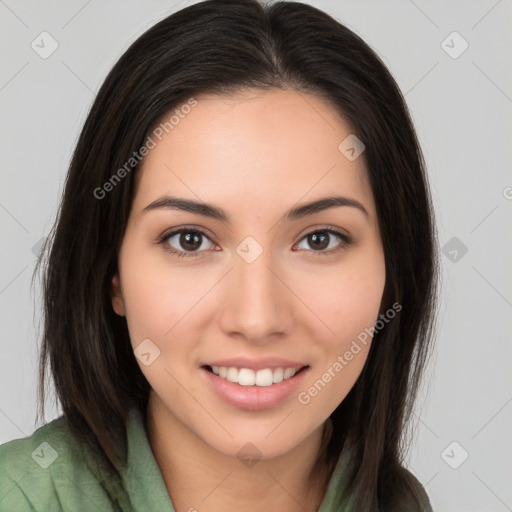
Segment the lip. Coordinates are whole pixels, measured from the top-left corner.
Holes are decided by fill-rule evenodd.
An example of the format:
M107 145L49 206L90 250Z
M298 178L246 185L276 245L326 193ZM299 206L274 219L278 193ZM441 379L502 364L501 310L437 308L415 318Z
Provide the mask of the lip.
M307 365L307 363L281 358L270 357L257 359L253 359L246 357L238 357L236 358L225 359L205 362L200 366L217 366L226 367L247 368L256 371L268 368L275 369L280 367L287 368L292 368L299 369Z
M200 369L201 373L209 386L211 386L218 396L231 405L238 408L251 411L255 411L269 409L275 407L288 398L299 386L307 374L309 373L310 367L306 365L298 366L290 361L285 364L292 363L288 367L301 367L300 371L293 376L278 383L267 386L243 386L237 383L230 382L214 374L203 365ZM269 362L257 362L264 365L256 369L271 368ZM219 366L237 366L231 358L228 365L224 364L219 364ZM246 361L238 367L245 368L249 368L252 366L248 366ZM278 364L276 367L287 366L284 364ZM225 363L229 361L225 360L218 363ZM217 365L217 361L213 364Z

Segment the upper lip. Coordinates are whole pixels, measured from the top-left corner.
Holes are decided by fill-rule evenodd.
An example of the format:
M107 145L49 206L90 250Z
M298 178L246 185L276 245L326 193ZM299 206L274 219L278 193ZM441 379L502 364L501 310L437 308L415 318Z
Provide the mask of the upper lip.
M226 367L247 368L255 371L268 368L274 369L277 368L294 368L298 370L308 365L305 363L283 358L274 357L270 357L255 359L244 357L236 357L238 358L221 359L204 363L202 366L213 366Z

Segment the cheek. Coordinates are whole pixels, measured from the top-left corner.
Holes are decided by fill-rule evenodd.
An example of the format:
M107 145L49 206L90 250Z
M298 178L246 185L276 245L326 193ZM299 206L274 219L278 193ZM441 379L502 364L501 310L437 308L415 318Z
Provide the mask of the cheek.
M126 317L132 343L136 347L144 338L149 338L160 344L159 340L163 339L167 333L179 319L177 318L178 294L174 294L165 278L159 275L153 267L146 270L140 266L136 269L126 268L126 275L131 276L124 281L124 297L126 312Z
M368 271L343 276L339 277L337 297L333 297L334 307L332 311L333 316L332 320L335 326L334 330L341 335L342 341L353 339L366 329L374 326L378 316L385 283L384 271L380 272L377 268L369 268Z
M316 339L323 339L327 349L341 350L366 329L374 326L378 316L385 284L385 265L382 253L376 250L375 252L355 254L338 265L329 268L325 266L313 274L309 274L306 279L297 280L299 284L298 295L305 298L305 302L315 317L315 333Z
M214 283L214 279L205 279L206 275L181 269L176 264L172 265L167 261L164 249L159 250L143 251L126 245L125 259L122 259L122 272L123 292L127 321L133 346L146 338L154 339L157 344L164 345L180 330L187 319L187 315L193 312L194 305L207 293Z
M187 381L187 362L194 352L194 326L190 324L200 307L199 300L209 290L204 278L200 281L196 273L178 271L165 264L163 258L156 262L154 258L137 257L133 252L130 258L125 260L123 290L128 328L132 346L140 368L153 389L161 396L166 396L167 405L172 408L180 406L188 398L178 383Z
M310 333L322 355L317 362L316 369L300 391L297 399L313 417L330 414L346 396L355 383L366 361L371 343L373 328L378 318L385 282L385 264L382 252L378 251L361 253L353 258L348 258L336 271L330 270L324 274L317 273L314 277L318 286L309 286L308 305L318 318L314 318L314 331Z

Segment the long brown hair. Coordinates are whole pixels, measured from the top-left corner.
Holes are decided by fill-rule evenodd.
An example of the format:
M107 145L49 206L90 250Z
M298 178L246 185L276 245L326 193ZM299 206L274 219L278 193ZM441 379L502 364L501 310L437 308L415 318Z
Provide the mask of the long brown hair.
M138 38L124 53L107 76L89 112L72 157L58 216L35 268L44 267L43 286L44 326L40 356L39 413L44 417L45 385L48 363L62 409L70 428L107 461L113 471L125 462L127 410L135 406L145 414L150 386L138 366L131 346L126 320L112 312L110 285L131 206L137 164L127 169L126 162L142 147L154 124L168 111L202 93L232 94L245 88L288 88L325 97L353 127L356 136L365 143L364 157L374 195L385 254L386 280L382 306L384 311L396 302L403 306L396 318L376 333L363 371L346 398L331 415L332 433L320 462L331 470L345 445L351 445L350 480L346 491L356 511L391 510L391 504L408 495L414 501L415 491L402 467L406 443L404 435L431 344L436 308L437 272L437 243L425 165L408 110L399 88L379 57L361 38L332 17L309 5L287 1L264 5L255 0L207 0L185 8L163 19ZM124 165L123 180L104 187Z

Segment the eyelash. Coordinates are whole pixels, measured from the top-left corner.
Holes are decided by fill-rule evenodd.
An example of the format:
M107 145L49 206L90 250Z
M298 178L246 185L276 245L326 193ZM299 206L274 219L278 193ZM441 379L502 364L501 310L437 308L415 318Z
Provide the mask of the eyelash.
M207 234L197 228L190 228L184 227L165 235L159 239L158 244L163 245L165 250L171 254L179 258L186 257L202 257L202 253L207 251L179 251L171 248L166 242L175 235L186 232L191 233L197 233L211 241ZM310 251L317 255L322 255L326 256L331 255L347 247L351 244L351 238L332 227L330 226L322 229L318 229L305 234L301 239L299 243L305 238L312 234L319 233L327 233L339 237L341 240L337 248L328 250ZM305 251L302 248L300 252Z

